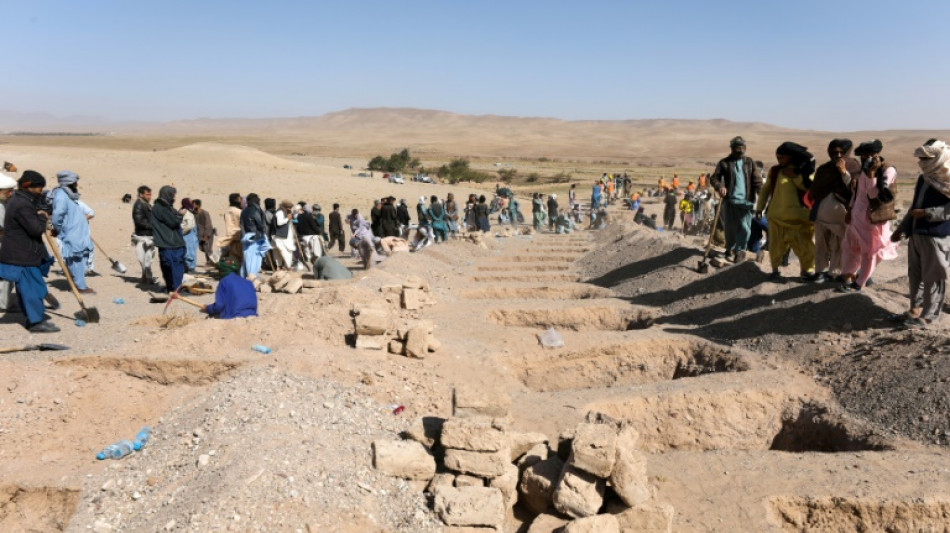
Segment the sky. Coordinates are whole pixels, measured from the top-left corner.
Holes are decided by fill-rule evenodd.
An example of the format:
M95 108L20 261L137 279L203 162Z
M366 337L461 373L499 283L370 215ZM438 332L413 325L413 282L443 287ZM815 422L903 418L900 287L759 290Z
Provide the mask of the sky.
M0 58L5 74L0 82L0 110L91 116L120 121L314 116L355 107L409 107L475 114L551 117L572 120L616 120L657 118L712 119L764 122L788 127L835 131L875 129L950 129L950 1L785 1L487 1L469 0L335 1L98 1L0 0Z

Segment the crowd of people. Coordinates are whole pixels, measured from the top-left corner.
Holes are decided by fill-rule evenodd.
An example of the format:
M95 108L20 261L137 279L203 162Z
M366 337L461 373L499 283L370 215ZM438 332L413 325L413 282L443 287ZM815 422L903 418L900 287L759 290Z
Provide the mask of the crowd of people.
M772 280L782 280L781 268L788 265L790 251L798 258L802 281L820 283L837 280L839 292L857 292L870 284L877 264L897 257L897 242L909 238L910 309L894 319L909 327L924 327L939 316L946 291L946 270L950 265L950 147L933 138L915 150L921 170L908 209L894 231L897 169L885 161L881 140L865 141L855 148L849 139L833 139L828 146L829 160L818 166L806 148L791 141L776 148L776 164L768 168L746 155L746 142L739 136L730 141L730 154L718 162L713 172L681 187L677 174L669 185L661 177L654 192L633 192L629 176L606 173L594 183L588 212L592 229L606 225L608 206L622 198L638 223L656 229L673 229L678 211L683 231L722 232L726 260L736 264L769 253ZM490 205L484 195L470 194L462 207L450 192L444 200L435 195L417 199L414 226L408 203L391 196L375 201L367 219L355 208L344 217L336 203L325 217L319 204L262 198L256 194L230 193L220 236L200 199L183 198L176 203L177 188L166 184L152 203L152 188L142 185L132 208L132 244L141 267L141 283L172 293L181 287L186 272L195 273L202 255L205 266L253 281L263 270L310 270L323 279L351 278L351 271L327 253L335 248L343 255L348 244L365 269L398 251L415 251L456 237L460 231L489 232L494 212L499 224L517 225L524 219L512 190L499 186ZM0 310L11 310L13 286L30 332L51 332L59 329L44 318L44 300L52 305L44 279L53 261L43 242L45 234L53 242L72 281L79 293L94 294L86 279L94 270L94 245L88 223L96 214L80 199L78 174L67 170L57 173L57 186L45 192L46 178L29 169L17 180L0 175L0 220L4 221L0 243ZM568 209L562 209L556 194L533 193L531 222L534 229L566 234L577 229L583 218L575 184L568 189ZM662 197L663 222L644 214L643 197ZM157 260L162 278L152 272Z

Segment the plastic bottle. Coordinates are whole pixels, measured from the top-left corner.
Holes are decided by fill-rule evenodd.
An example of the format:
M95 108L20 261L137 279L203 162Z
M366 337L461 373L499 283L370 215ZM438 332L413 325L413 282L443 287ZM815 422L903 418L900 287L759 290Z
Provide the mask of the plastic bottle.
M86 322L84 320L77 318L74 323L78 327L84 327L86 326Z
M256 351L265 354L267 354L271 353L271 349L269 347L262 345L255 345L251 348Z
M136 436L133 442L133 447L135 451L138 451L145 447L149 439L151 431L149 426L144 426L139 432Z
M99 453L96 457L99 460L103 460L108 458L113 459L120 459L132 453L134 449L134 446L132 442L127 440L122 440L107 447Z
M115 298L113 301L113 303L118 304L124 304L125 302L123 298Z

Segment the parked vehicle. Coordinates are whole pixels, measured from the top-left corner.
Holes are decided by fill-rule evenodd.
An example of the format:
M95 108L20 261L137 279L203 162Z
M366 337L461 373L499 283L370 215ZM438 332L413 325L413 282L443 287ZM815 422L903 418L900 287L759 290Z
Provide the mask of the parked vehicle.
M413 176L412 181L426 183L433 183L433 180L427 175L418 173Z
M402 175L398 173L394 173L396 174L391 174L388 179L389 183L401 184L405 183L404 179Z

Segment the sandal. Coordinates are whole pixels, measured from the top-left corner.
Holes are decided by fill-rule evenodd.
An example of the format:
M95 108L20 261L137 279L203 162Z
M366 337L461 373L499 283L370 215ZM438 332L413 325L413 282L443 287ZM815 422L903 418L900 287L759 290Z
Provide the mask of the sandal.
M835 290L839 293L848 293L857 292L861 290L861 289L857 284L853 282L849 282L841 285Z
M919 318L909 318L903 322L903 329L912 330L917 330L926 328L929 324L927 320L917 317Z

